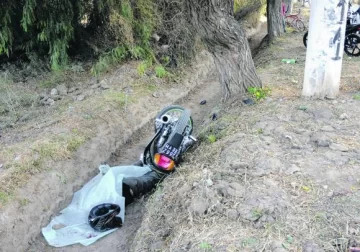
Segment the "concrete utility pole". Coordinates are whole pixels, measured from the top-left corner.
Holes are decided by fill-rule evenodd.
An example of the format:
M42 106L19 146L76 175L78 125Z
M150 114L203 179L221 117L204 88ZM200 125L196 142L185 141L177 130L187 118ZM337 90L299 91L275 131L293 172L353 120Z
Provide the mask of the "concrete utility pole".
M317 98L327 98L331 99L335 98L339 91L342 63L347 15L348 6L349 0L317 0L312 2L311 6L310 23L307 47L306 60L302 95Z

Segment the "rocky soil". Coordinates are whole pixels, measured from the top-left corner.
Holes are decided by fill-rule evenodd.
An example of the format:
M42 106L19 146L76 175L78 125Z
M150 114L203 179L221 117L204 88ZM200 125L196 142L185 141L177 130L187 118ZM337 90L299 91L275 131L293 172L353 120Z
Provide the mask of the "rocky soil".
M131 251L273 251L277 252L296 251L318 252L323 251L349 251L349 248L360 246L360 203L359 198L360 180L358 174L360 166L360 101L359 97L360 81L358 73L359 59L344 56L341 91L336 100L309 100L301 97L301 89L306 50L302 47L302 33L290 33L264 49L256 56L256 65L264 85L272 90L271 94L255 105L246 105L238 98L221 107L218 119L204 127L200 135L202 143L187 159L178 172L164 181L146 205L146 214ZM296 64L281 63L282 58L296 58Z

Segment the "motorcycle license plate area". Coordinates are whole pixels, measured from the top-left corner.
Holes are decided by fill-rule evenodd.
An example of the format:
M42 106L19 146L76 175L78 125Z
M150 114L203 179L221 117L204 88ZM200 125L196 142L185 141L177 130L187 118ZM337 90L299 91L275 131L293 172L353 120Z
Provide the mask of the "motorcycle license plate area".
M180 152L180 147L184 137L180 134L176 133L170 140L170 141L165 144L164 147L161 148L161 152L160 153L164 154L173 160L175 160L178 156Z
M168 171L172 170L175 166L175 162L171 159L164 155L157 153L154 158L155 164L159 167L165 170L169 170Z

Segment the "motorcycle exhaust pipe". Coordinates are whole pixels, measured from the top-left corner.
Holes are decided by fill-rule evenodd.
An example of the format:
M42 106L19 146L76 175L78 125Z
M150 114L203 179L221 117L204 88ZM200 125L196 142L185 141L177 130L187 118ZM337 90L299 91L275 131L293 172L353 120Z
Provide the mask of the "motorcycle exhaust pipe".
M161 122L166 125L166 124L170 123L171 119L172 118L168 115L163 115L161 118Z

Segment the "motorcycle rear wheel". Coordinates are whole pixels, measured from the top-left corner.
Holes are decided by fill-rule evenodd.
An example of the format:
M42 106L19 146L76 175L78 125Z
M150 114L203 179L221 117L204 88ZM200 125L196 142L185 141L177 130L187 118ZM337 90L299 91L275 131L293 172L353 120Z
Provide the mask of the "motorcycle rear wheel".
M172 117L176 117L178 119L180 118L185 108L182 107L178 105L171 105L164 108L157 114L156 119L161 119L163 115L168 115ZM190 134L192 133L193 129L193 120L191 116L188 121L189 130ZM155 131L156 133L159 129L160 125L157 125L155 121Z
M308 31L304 34L303 39L303 43L305 47L307 47L308 33Z
M344 50L347 55L356 57L360 56L360 38L358 35L354 34L349 34L345 39L345 43Z

